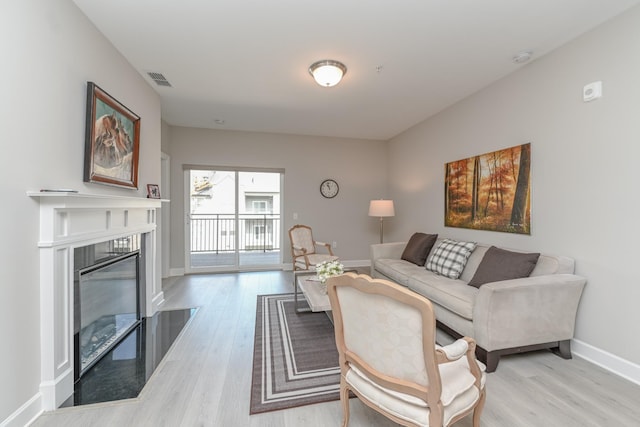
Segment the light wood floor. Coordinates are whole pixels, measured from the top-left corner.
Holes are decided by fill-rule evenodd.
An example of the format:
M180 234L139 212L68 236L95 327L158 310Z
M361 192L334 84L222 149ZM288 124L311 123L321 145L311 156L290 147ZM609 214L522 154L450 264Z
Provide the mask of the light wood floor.
M342 415L338 401L250 416L249 408L255 317L256 294L292 292L292 272L254 272L235 274L197 275L171 279L165 285L165 309L185 308L196 306L202 307L171 349L138 398L120 402L62 409L41 415L32 426L82 426L226 426L282 426L287 427L340 426ZM566 427L614 427L640 426L640 387L607 372L581 359L564 360L546 351L503 357L496 372L487 376L487 399L481 425L487 427L551 426ZM395 425L366 407L356 399L351 399L351 427ZM458 423L456 427L471 427L471 421L469 416Z

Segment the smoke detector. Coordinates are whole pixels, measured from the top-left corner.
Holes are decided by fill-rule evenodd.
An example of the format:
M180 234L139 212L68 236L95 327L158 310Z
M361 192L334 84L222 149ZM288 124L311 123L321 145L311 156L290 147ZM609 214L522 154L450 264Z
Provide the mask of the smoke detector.
M528 62L531 58L533 54L533 51L528 50L526 51L522 51L515 54L512 58L512 62L515 64L522 64Z

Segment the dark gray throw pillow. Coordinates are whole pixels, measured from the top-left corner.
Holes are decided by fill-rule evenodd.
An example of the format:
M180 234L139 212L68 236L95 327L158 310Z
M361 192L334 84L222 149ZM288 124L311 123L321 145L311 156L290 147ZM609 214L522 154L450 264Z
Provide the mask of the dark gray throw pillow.
M417 232L412 235L405 248L402 254L401 259L408 261L420 266L424 266L426 259L438 236L437 234L428 234Z
M506 250L491 246L486 252L473 277L468 285L479 288L483 284L491 282L528 277L536 266L540 253L519 253Z

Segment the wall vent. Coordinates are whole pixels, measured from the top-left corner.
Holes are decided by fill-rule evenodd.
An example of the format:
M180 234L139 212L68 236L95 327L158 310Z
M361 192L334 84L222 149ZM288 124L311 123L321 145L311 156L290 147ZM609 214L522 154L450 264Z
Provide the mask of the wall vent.
M149 72L147 73L156 84L160 86L172 87L172 86L168 81L165 76L161 73L155 72Z

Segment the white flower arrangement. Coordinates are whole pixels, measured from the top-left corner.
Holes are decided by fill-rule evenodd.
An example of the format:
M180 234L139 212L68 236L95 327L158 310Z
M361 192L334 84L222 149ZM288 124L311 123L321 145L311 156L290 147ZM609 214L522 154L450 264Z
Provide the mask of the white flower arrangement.
M325 261L320 263L316 265L316 271L319 281L324 284L329 277L340 275L344 273L344 266L337 260L332 261Z

